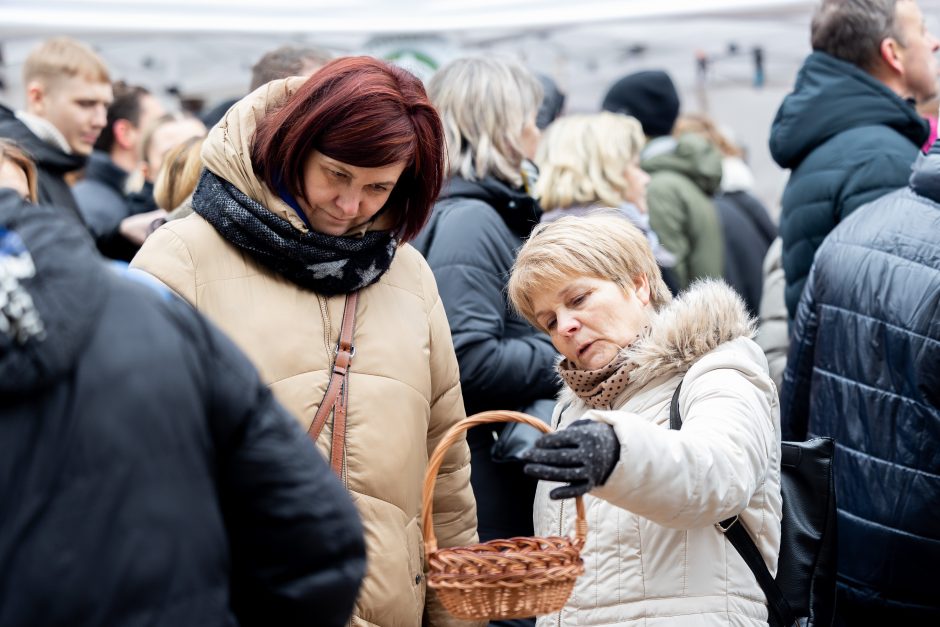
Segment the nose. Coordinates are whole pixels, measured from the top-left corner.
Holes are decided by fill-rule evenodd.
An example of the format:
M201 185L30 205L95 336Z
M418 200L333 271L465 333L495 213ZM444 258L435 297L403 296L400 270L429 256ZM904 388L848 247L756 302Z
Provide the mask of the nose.
M94 116L92 122L93 126L97 129L103 129L107 123L107 107L102 104L94 107Z
M580 328L580 323L576 317L567 312L559 312L557 316L556 326L558 333L566 337L572 337Z
M357 216L360 202L358 193L350 190L346 190L339 194L335 201L336 205L342 212L345 217L352 217Z

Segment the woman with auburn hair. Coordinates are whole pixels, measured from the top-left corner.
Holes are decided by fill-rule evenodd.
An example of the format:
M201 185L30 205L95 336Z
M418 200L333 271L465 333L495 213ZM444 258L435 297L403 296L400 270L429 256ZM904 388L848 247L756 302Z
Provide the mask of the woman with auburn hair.
M11 141L0 138L0 186L13 189L25 199L34 204L38 202L37 181L37 175L34 163L16 144Z
M755 329L738 294L720 280L698 281L673 300L661 277L647 240L638 229L614 214L563 218L537 227L519 252L507 287L513 303L531 323L547 333L563 357L557 368L565 386L553 415L554 430L525 453L525 472L541 480L535 500L536 535L571 535L576 515L570 499L582 494L590 531L581 553L586 569L560 614L540 617L539 626L590 626L767 627L768 612L765 594L748 565L723 534L731 521L744 527L771 574L777 569L782 517L780 419L777 395L761 349L750 339ZM676 403L681 429L670 428L671 403Z
M310 434L352 494L365 524L369 569L350 623L355 626L412 627L416 625L449 625L452 621L425 585L420 511L421 487L429 455L449 428L464 417L456 357L433 275L421 255L407 244L425 223L445 174L442 124L417 77L370 57L333 60L311 77L268 82L233 106L212 130L201 151L205 169L191 200L195 214L163 225L147 241L131 265L157 277L222 327L253 361L273 392ZM435 532L446 547L476 542L475 504L469 481L469 450L464 442L451 448L440 470L434 504ZM329 536L309 540L329 543Z

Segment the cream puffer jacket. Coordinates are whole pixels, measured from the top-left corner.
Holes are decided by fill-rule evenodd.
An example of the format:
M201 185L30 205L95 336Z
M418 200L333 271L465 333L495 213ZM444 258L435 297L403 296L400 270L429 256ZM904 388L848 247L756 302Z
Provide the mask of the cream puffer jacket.
M462 624L450 618L431 595L427 604L421 524L421 487L429 456L446 431L464 416L457 364L446 318L431 271L420 254L410 246L403 245L381 280L361 291L355 329L356 351L351 368L344 480L362 516L366 535L369 568L350 624L356 626L407 627ZM162 226L146 242L131 264L159 279L215 322L245 351L280 401L308 428L327 387L344 308L344 296L325 297L301 288L269 270L223 239L204 218L195 214ZM208 168L299 228L305 228L292 210L253 176L247 152L256 121L266 108L279 104L301 81L280 81L264 86L233 107L209 135L202 154ZM469 482L469 450L464 440L450 449L438 476L434 508L435 530L440 546L467 545L476 541L475 502ZM316 444L327 455L332 442L329 420Z
M739 297L721 281L699 282L654 317L649 336L626 351L637 366L626 389L613 404L614 410L590 410L566 388L555 411L554 422L561 429L582 418L611 423L621 444L620 459L608 480L585 497L589 531L582 555L586 569L562 613L540 618L539 627L567 625L724 626L766 626L768 616L764 596L748 566L713 524L740 513L772 573L776 572L781 520L779 410L776 390L767 373L767 363L759 347L748 338L754 332ZM551 501L547 493L558 484L541 482L535 499L535 522L537 535L572 534L575 510L573 501ZM681 378L680 413L684 423L680 431L669 430L669 408L672 395Z

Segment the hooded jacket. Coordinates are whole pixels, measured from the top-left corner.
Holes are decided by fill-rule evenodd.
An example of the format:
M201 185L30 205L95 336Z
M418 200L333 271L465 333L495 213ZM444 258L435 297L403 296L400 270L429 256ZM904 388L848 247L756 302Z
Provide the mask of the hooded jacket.
M938 624L940 608L931 576L940 558L940 317L940 146L936 145L916 163L908 188L894 192L856 211L829 234L817 253L797 313L781 399L785 437L801 439L814 436L833 436L837 443L834 462L839 547L837 576L841 603L850 603L863 611L880 610L900 624Z
M793 92L784 99L771 126L770 153L780 167L792 170L781 201L780 232L783 243L783 264L786 276L786 303L791 321L817 248L832 229L860 206L896 189L906 186L912 165L929 133L929 123L918 115L912 103L902 99L876 79L856 66L822 52L814 52L806 59L797 77Z
M87 158L81 155L69 154L37 137L23 122L19 120L11 109L0 104L0 136L13 141L28 154L37 167L39 203L64 209L75 218L84 224L78 205L66 180L64 175L80 170L85 166Z
M349 497L292 418L272 398L246 359L227 339L184 302L116 274L101 262L83 229L59 211L25 204L13 190L0 189L0 269L4 306L0 308L0 543L0 626L61 625L319 625L344 626L365 570L363 532ZM10 300L18 302L11 317Z
M647 201L651 225L665 248L677 256L674 271L680 289L684 289L697 279L710 277L719 278L723 276L723 236L720 222L711 198L719 189L722 175L722 161L719 151L704 138L693 134L686 134L677 141L669 137L658 138L648 144L641 157L641 167L652 176L647 189Z
M356 354L351 364L343 481L355 500L365 525L369 569L351 621L353 626L410 627L421 624L425 609L431 626L452 624L432 595L427 605L420 509L422 484L429 456L449 428L465 417L456 362L446 316L431 272L422 256L409 245L399 247L389 269L377 282L360 291L355 331ZM159 279L222 327L252 360L276 397L308 428L327 388L342 322L345 295L327 297L297 286L226 241L202 216L194 214L164 225L148 238L131 264ZM201 155L207 168L301 230L306 228L296 213L254 174L249 152L257 120L287 99L303 82L303 78L270 82L233 106L208 136ZM463 439L450 448L438 475L434 506L435 531L441 547L467 545L476 542L476 513L469 478L469 450ZM329 420L316 443L326 455L331 451L332 430Z
M740 298L723 282L699 282L654 316L647 336L626 349L621 356L635 363L628 386L612 404L612 410L591 410L566 387L559 400L552 423L561 429L580 419L592 419L612 425L621 444L620 459L605 483L584 496L588 531L582 554L585 570L561 614L539 618L539 627L560 626L766 626L768 616L764 594L746 563L714 524L739 513L772 574L776 572L781 520L779 411L776 390L767 375L767 364L759 348L749 338L754 331ZM574 502L549 500L554 483L541 482L535 499L536 535L572 535L575 518ZM681 379L679 404L684 427L677 431L669 429L669 402Z

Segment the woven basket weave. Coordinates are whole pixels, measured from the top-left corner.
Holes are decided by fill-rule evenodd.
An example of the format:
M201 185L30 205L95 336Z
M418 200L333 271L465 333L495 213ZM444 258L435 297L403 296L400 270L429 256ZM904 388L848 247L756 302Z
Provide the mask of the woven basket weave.
M557 612L563 607L572 591L575 581L585 570L580 555L587 532L587 524L581 496L576 499L577 520L574 538L560 537L531 538L523 537L492 541L471 546L438 549L432 519L432 498L437 474L447 451L469 428L484 424L498 422L522 422L548 433L550 429L544 422L522 413L507 411L490 411L476 414L458 423L448 431L431 456L423 486L423 531L429 569L428 584L436 593L446 610L456 618L473 620L486 619L494 620L520 618Z

